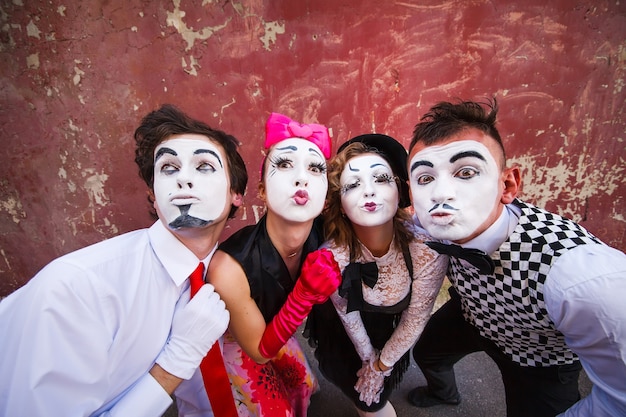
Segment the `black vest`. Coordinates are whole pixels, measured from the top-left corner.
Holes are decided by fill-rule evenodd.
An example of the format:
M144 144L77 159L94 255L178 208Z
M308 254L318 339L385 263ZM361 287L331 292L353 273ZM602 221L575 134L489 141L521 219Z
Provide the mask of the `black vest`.
M465 318L477 328L484 337L491 340L516 363L522 366L546 366L568 364L577 360L576 355L566 346L563 335L555 328L546 311L543 295L543 287L554 260L567 251L580 245L591 244L603 244L596 237L574 222L515 199L513 203L522 210L517 227L511 235L492 256L496 266L494 275L480 275L476 269L465 261L451 258L448 275L460 295Z

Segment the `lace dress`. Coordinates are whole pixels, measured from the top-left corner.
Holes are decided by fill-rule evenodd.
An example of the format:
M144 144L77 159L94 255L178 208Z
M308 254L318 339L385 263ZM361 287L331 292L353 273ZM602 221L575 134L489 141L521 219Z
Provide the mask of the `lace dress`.
M374 257L365 247L361 247L363 255L351 263L349 247L336 247L332 241L327 243L342 271L343 279L340 289L333 294L329 302L315 307L308 319L306 333L312 346L316 347L315 354L324 377L339 387L355 404L359 409L366 411L376 411L384 406L394 388L401 380L410 363L409 351L420 335L430 315L447 269L448 257L439 254L427 247L423 242L433 239L420 233L410 225L415 237L406 248L400 249L392 242L389 252L381 257ZM369 406L359 400L359 393L353 388L357 381L356 373L367 359L374 356L376 352L380 352L380 358L386 364L394 367L391 375L385 379L384 389L380 396L380 401ZM372 262L378 270L377 277Z

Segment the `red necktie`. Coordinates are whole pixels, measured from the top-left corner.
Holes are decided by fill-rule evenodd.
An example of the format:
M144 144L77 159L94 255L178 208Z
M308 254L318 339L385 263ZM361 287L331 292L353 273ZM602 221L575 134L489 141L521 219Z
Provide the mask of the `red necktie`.
M238 416L231 390L229 378L226 372L222 356L220 349L219 342L216 342L203 359L200 365L200 369L203 379L206 391L215 417L236 417ZM192 298L204 283L204 265L202 261L190 276L191 294Z

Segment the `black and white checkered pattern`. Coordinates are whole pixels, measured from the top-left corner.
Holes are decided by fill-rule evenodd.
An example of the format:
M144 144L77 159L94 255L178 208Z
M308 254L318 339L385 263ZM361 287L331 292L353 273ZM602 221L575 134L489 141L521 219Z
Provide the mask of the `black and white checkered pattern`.
M566 345L562 334L556 330L547 313L543 299L543 285L554 260L569 249L583 244L603 244L599 240L583 228L572 221L517 200L513 203L522 209L522 213L515 231L492 256L496 265L494 276L480 275L474 267L463 260L451 259L448 274L461 296L465 318L476 326L482 335L495 343L515 362L523 366L543 366L573 363L578 358Z

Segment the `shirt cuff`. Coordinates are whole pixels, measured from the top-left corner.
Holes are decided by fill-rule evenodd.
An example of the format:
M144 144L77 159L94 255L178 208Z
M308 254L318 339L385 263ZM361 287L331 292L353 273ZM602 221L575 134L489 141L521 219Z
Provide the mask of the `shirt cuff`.
M102 415L108 417L125 417L129 416L138 417L158 417L163 415L173 401L170 396L156 380L151 374L147 373L121 398L109 412Z

